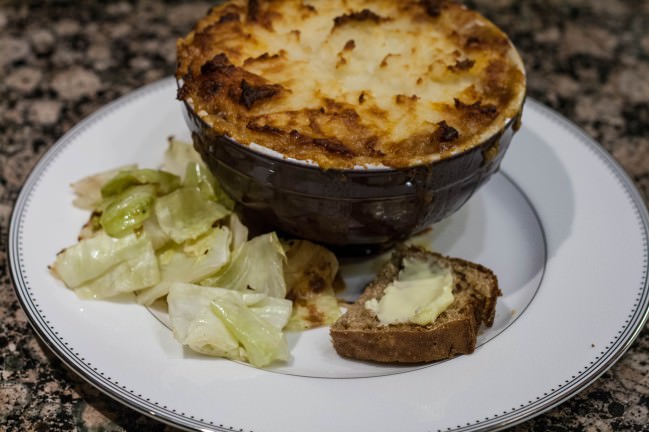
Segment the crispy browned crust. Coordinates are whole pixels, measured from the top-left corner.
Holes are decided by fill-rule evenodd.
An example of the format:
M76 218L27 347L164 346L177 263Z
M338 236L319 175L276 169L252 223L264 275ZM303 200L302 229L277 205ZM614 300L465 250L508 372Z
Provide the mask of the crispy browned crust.
M177 76L183 82L177 97L190 102L196 112L220 134L225 134L244 144L256 143L296 159L311 160L326 168L344 168L369 164L401 167L441 158L478 144L518 114L524 93L525 80L520 58L504 33L478 14L453 1L330 0L326 3L311 3L299 0L267 1L231 0L213 8L177 46L178 57ZM393 71L396 77L403 75L413 79L404 87L409 94L396 92L389 98L379 96L386 81L382 78L362 89L335 88L349 65L377 47L368 46L378 28L390 31L398 21L405 29L415 28L422 34L408 55L418 59L419 71L410 71L408 65L395 66L404 55L387 51L368 68ZM329 26L320 36L322 46L340 43L337 53L332 50L332 66L318 65L316 69L325 81L322 87L304 86L301 80L313 80L301 69L298 52L305 51L312 21L328 13ZM416 48L430 44L433 30L437 42L443 40L443 56L422 59ZM456 85L459 80L468 84L450 96L446 94L435 97L421 89L439 84ZM332 8L337 5L340 11L332 16ZM269 34L280 41L269 43Z
M486 267L460 259L446 257L414 247L398 249L373 282L369 284L361 296L331 328L330 333L335 350L342 356L360 360L396 363L417 363L437 361L454 357L461 354L470 354L475 350L478 331L481 324L489 327L493 324L497 296L501 295L495 274ZM377 318L364 308L364 302L372 298L380 298L386 286L395 279L406 256L418 256L422 258L441 260L452 266L456 285L454 289L455 298L454 303L431 324L424 326L412 324L401 324L380 326Z

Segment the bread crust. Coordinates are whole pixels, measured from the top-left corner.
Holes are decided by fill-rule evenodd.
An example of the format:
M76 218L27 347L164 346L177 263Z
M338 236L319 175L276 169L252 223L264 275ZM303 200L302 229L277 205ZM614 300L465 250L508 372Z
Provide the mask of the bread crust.
M421 328L402 328L385 331L378 333L372 329L362 330L331 328L331 335L334 347L339 355L355 359L389 363L420 363L436 361L450 358L462 354L469 354L475 350L477 324L470 316L465 319L449 322L436 329L434 333Z
M496 300L501 294L496 275L484 266L461 259L447 257L415 247L401 248L396 250L391 259L381 270L374 281L369 284L361 296L331 328L330 333L334 348L340 356L361 360L389 363L420 363L438 361L474 352L480 325L491 326L494 320ZM404 260L407 256L430 260L438 260L451 265L454 276L454 291L455 299L449 308L438 317L436 321L428 325L405 324L381 325L375 315L365 309L364 302L372 298L380 298L388 284L396 278Z

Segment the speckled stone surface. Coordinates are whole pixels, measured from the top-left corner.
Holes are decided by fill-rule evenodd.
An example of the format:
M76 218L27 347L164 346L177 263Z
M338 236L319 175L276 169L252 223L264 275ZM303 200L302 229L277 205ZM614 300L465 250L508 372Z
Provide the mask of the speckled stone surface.
M78 377L37 340L15 296L8 270L6 240L11 209L21 186L34 163L56 140L80 120L110 101L138 87L173 73L175 58L175 39L189 30L194 20L206 12L210 5L198 2L174 3L153 0L138 2L111 2L103 5L93 2L0 2L0 229L0 375L0 431L168 431L175 430L114 402ZM646 201L649 197L649 1L627 0L479 0L470 3L506 30L521 51L528 69L529 95L556 109L601 143L625 167ZM512 428L516 431L649 431L649 330L645 328L635 343L616 365L580 394L548 412Z

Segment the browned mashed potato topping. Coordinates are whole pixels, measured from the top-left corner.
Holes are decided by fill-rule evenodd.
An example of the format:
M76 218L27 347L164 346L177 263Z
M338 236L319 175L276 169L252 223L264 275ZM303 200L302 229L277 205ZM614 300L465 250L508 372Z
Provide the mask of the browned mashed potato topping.
M256 143L292 158L314 161L324 168L349 168L360 165L409 166L449 156L479 143L502 128L505 123L519 114L525 91L525 75L520 57L505 34L479 14L451 1L379 0L231 0L213 8L177 46L178 56L177 77L183 82L177 97L189 102L197 114L218 133L227 135L244 144Z

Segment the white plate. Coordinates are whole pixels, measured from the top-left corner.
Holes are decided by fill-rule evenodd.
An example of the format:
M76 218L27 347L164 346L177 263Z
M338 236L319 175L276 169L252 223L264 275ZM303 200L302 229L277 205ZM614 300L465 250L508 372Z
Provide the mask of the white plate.
M381 366L341 359L334 353L325 328L290 336L293 359L288 363L264 371L231 361L202 357L188 352L176 343L170 331L148 310L130 302L82 301L50 276L47 269L59 249L73 243L86 214L72 207L70 183L88 174L129 163L155 168L160 163L168 135L188 137L171 78L138 90L99 111L71 130L45 155L29 177L15 205L9 234L10 265L18 296L37 333L62 360L92 384L124 404L164 422L192 430L268 432L283 431L465 431L498 429L531 418L576 394L605 371L624 353L647 320L649 297L647 278L648 219L646 208L631 182L609 155L566 120L534 101L527 101L523 123L498 174L455 215L417 240L445 253L480 262L497 272L504 295L499 302L494 326L480 335L476 353L432 365L412 367ZM376 262L355 262L344 266L351 297L370 276Z

